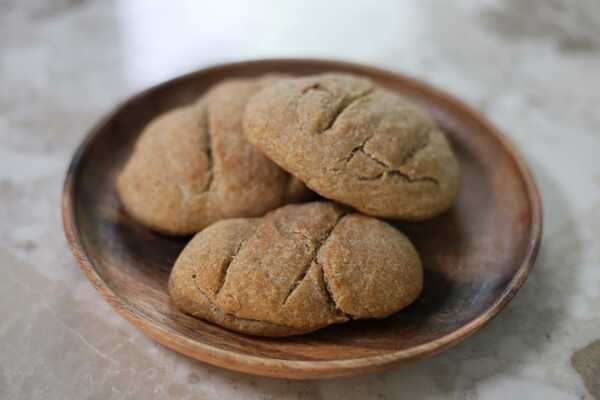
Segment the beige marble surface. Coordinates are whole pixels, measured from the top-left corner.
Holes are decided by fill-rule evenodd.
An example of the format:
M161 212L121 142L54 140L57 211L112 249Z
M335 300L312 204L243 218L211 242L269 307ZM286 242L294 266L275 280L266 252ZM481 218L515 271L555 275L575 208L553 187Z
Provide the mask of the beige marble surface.
M0 0L0 399L181 399L358 398L502 399L507 398L592 399L598 388L600 356L597 345L584 348L600 338L600 94L600 3L596 0L564 2L541 0L476 1L344 1L314 2L238 1L198 2L43 0ZM536 269L514 301L482 331L445 353L414 365L383 374L318 382L263 379L217 369L186 358L157 345L113 313L78 270L63 238L59 208L62 178L72 152L91 125L120 100L153 83L214 62L273 56L327 56L370 63L417 76L453 93L489 117L512 138L534 170L545 204L545 239ZM583 348L576 358L577 370L571 363L572 354Z

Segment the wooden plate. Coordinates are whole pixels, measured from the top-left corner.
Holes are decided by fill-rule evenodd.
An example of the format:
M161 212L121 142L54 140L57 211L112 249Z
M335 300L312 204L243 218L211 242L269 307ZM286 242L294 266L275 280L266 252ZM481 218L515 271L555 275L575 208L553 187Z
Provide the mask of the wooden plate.
M511 299L522 285L533 265L540 243L542 228L541 202L536 186L528 169L505 138L483 118L452 97L414 79L369 67L332 61L312 60L263 60L217 66L189 74L151 88L120 105L94 128L76 152L65 180L62 206L65 232L73 253L86 276L114 309L143 332L169 348L214 365L258 375L292 378L321 378L377 371L440 352L470 335L497 314ZM363 74L427 107L449 137L460 160L462 171L461 191L454 207L439 218L424 223L402 225L402 229L412 238L423 259L425 271L424 293L414 305L384 320L360 321L327 328L312 334L284 339L268 339L237 334L185 315L174 308L167 293L167 280L171 266L187 240L158 235L137 225L123 212L113 186L114 176L132 149L132 144L145 124L159 113L191 101L213 84L226 78L281 72L302 75L327 71L344 71Z

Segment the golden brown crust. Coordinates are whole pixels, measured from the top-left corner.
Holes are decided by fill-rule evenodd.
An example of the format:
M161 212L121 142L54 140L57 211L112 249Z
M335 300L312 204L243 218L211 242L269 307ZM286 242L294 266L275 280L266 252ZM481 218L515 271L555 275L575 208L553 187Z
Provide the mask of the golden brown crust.
M225 218L257 216L288 202L300 200L307 196L308 191L303 185L265 157L246 141L242 132L242 116L247 100L262 86L280 78L266 77L258 80L228 80L214 87L194 105L173 110L159 116L144 129L131 156L117 180L116 185L123 204L129 213L140 222L155 230L174 235L194 233L216 221Z
M245 132L249 140L275 162L323 196L352 206L368 215L409 220L421 220L437 215L449 207L457 194L459 182L459 166L447 140L427 113L394 93L374 85L370 80L347 74L324 74L281 81L265 87L248 102L244 119Z
M215 223L195 236L178 258L172 271L169 283L169 292L176 305L185 312L240 332L266 336L286 336L313 331L331 324L345 322L352 318L382 318L408 305L419 296L422 286L422 274L420 260L413 246L405 236L387 223L354 213L348 214L340 207L328 202L314 202L301 205L289 205L271 212L262 218L225 220Z

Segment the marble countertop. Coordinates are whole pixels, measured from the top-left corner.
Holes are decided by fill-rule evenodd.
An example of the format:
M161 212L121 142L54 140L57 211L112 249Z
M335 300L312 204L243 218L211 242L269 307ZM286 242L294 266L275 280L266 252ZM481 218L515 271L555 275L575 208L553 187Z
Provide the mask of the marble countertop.
M464 399L542 398L547 399L600 399L600 122L600 1L582 0L565 3L543 0L379 1L280 2L262 1L176 2L142 1L0 0L0 371L0 398L5 399L268 399L391 398ZM146 86L211 63L253 58L286 56L325 57L368 63L416 76L449 91L480 111L511 137L532 168L544 201L545 235L536 268L512 303L482 330L459 345L431 359L382 374L324 381L295 381L258 378L215 368L178 355L146 338L112 311L78 270L63 237L59 203L62 180L72 153L93 123L118 102Z

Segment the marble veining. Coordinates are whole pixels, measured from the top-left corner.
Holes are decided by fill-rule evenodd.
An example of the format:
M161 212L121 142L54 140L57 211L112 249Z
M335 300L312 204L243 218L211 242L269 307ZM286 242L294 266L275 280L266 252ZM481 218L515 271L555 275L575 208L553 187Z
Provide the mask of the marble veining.
M364 398L491 399L495 398L598 399L600 320L600 112L600 12L597 0L565 2L538 0L440 1L320 2L224 1L217 4L187 1L175 3L154 1L0 0L0 266L0 399L189 399L194 398L295 399ZM387 373L317 382L258 378L215 368L181 356L149 340L114 313L79 272L63 238L59 205L62 180L71 154L92 124L119 101L151 84L214 62L276 56L320 56L369 63L416 76L451 92L486 115L513 140L533 170L544 200L545 235L539 260L532 275L511 304L487 326L461 344L436 357Z

